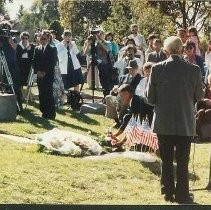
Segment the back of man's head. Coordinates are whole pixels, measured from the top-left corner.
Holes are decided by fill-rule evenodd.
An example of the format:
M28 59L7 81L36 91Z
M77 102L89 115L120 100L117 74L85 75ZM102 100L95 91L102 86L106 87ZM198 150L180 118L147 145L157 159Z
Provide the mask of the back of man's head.
M120 93L123 92L127 92L131 94L132 95L134 95L134 91L130 85L128 84L123 84L118 88Z
M176 36L171 36L167 38L164 41L164 50L169 54L181 54L182 50L182 42L180 38Z

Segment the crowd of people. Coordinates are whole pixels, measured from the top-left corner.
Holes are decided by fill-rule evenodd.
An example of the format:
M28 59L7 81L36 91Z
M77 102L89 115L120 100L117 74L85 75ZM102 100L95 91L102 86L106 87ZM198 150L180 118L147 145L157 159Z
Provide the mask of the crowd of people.
M194 115L195 111L195 103L203 98L203 83L207 85L209 92L206 96L211 101L210 87L211 59L211 41L208 42L208 49L203 57L200 48L200 41L195 27L191 26L188 30L178 29L174 36L169 37L163 41L158 34L150 34L147 39L140 33L137 24L131 24L129 36L123 38L123 47L114 42L114 33L106 33L101 29L94 30L84 43L82 54L86 54L88 76L87 81L89 87L94 88L91 83L92 71L91 70L94 66L95 86L98 88L102 87L103 101L106 105L106 117L114 119L117 132L113 135L117 137L122 134L132 116L138 114L141 121L146 120L158 137L160 154L162 162L161 191L167 201L182 203L188 203L191 199L188 182L188 162L190 153L191 139L195 131ZM23 98L22 87L27 85L29 73L32 67L37 77L37 82L39 93L39 107L44 119L56 119L56 109L61 109L63 105L63 97L66 91L73 87L75 91L79 91L79 87L83 82L83 76L78 56L80 52L70 30L65 30L62 35L62 41L58 41L54 30L43 30L36 34L34 44L29 43L30 34L26 32L20 33L20 42L14 45L8 36L0 39L1 47L4 51L11 74L14 81L15 91L21 110ZM177 164L177 185L174 184L173 167L174 151ZM116 143L120 145L124 144L125 139Z

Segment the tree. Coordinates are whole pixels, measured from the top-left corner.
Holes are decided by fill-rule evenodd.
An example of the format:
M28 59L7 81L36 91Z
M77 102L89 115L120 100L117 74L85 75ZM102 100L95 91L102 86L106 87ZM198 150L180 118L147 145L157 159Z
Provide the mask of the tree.
M61 36L63 32L63 28L58 20L53 20L55 21L52 21L49 27L50 30L55 30L56 32L56 36L58 40L61 40Z
M59 5L59 10L61 19L61 23L63 27L67 29L71 29L74 36L76 36L80 35L85 36L87 28L84 26L89 27L96 25L100 25L103 21L105 21L110 14L110 1L103 0L99 1L89 1L83 0L79 1L69 0L62 0Z
M164 38L169 35L175 34L176 29L175 26L169 17L161 12L159 8L157 8L146 0L141 1L141 2L137 0L130 0L130 6L133 13L133 23L137 23L139 25L139 29L144 36L148 38L148 35L152 33L157 34L162 38Z
M0 14L5 14L5 10L4 3L6 3L2 0L0 0Z
M192 25L196 26L199 32L203 27L206 22L206 21L211 15L211 5L209 1L185 1L187 0L170 1L166 2L162 1L151 1L149 0L149 3L154 5L155 7L159 7L160 11L164 14L168 16L175 25L180 28L182 27L186 29L187 28Z
M18 15L18 19L20 19L24 14L24 6L22 5L20 5L18 13L17 17Z
M41 29L49 29L49 25L50 25L52 21L57 20L58 16L56 13L54 14L55 7L50 3L52 2L43 2L43 0L35 0L29 11L21 10L20 25L20 30L26 30L30 32L30 33L34 33L38 28Z
M119 43L124 36L129 35L128 33L129 31L129 27L131 23L132 16L132 12L128 1L112 1L111 4L111 15L107 20L102 23L103 29L108 32L111 32L115 34L115 40Z

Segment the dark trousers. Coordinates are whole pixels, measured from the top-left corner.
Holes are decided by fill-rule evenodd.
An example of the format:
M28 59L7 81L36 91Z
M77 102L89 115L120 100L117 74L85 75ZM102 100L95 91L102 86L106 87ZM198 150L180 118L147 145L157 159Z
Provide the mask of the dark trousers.
M143 106L143 118L144 118L148 117L149 125L150 126L151 126L153 118L154 111L152 110L154 110L154 106L152 106L146 103L144 103Z
M100 82L102 86L103 90L103 94L105 98L106 95L109 95L112 88L113 88L112 81L112 65L109 63L105 64L101 63L97 65L97 66L99 70L99 74Z
M39 93L39 103L40 111L42 112L42 116L46 118L56 117L55 116L55 107L53 93L53 77L51 76L46 75L43 79L38 79L37 81Z
M185 200L189 195L189 187L188 166L191 143L191 137L184 136L166 135L158 135L159 148L160 152L160 156L162 161L161 172L161 192L162 194L171 195L175 194L175 198L178 200ZM176 187L174 182L173 163L174 157L175 157L177 165L176 170Z

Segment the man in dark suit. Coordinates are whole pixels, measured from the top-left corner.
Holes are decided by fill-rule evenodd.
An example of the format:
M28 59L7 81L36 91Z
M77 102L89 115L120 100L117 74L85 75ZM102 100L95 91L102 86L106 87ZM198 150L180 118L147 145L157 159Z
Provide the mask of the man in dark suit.
M147 60L147 62L150 62L157 63L165 60L167 57L165 53L166 52L163 52L161 48L162 48L162 43L160 39L154 39L153 42L153 47L154 51L150 53L149 54Z
M134 92L135 92L136 88L140 81L143 77L138 73L138 68L139 68L137 63L136 60L131 60L126 68L128 69L129 73L124 75L120 77L119 85L114 87L110 93L110 95L107 95L105 98L107 107L106 108L106 112L105 116L109 118L114 119L116 123L115 127L119 127L121 123L123 117L127 109L127 106L125 106L121 103L120 98L118 95L118 87L119 87L123 84L130 84L130 85Z
M141 120L144 114L144 99L141 97L134 94L134 91L132 87L128 84L124 84L119 87L119 93L122 104L128 107L127 111L123 117L123 120L118 130L115 134L112 135L115 137L117 137L122 134L126 127L132 116L139 116L139 117ZM120 146L126 142L126 137L123 138L123 139L116 144L116 146Z
M203 97L202 80L199 67L183 60L181 56L182 50L182 43L179 37L174 36L167 38L164 42L164 49L167 53L168 59L153 66L152 69L147 89L147 98L149 103L155 106L153 123L153 132L157 133L159 144L160 155L162 162L161 187L161 193L164 194L164 199L167 201L175 201L179 203L192 203L193 199L189 193L188 165L191 145L191 139L195 132L194 103ZM177 165L176 172L177 174L176 187L174 181L173 165L174 155L175 155Z
M53 94L54 69L57 61L57 49L49 44L50 36L50 32L48 31L43 31L41 35L40 40L41 45L40 45L35 48L34 63L34 69L36 74L37 72L37 81L39 93L40 110L42 113L42 117L48 119L55 119L56 114L55 109Z

